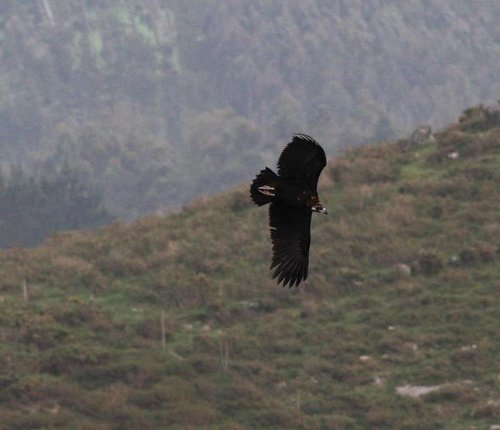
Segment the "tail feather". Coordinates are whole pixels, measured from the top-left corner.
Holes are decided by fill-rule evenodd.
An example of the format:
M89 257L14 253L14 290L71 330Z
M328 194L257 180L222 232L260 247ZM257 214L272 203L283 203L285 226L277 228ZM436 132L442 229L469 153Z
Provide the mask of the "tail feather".
M266 204L271 202L272 198L273 197L263 194L259 191L259 187L266 185L269 186L276 186L276 181L278 177L272 170L267 167L259 173L253 181L250 188L250 194L252 199L257 206L262 206Z

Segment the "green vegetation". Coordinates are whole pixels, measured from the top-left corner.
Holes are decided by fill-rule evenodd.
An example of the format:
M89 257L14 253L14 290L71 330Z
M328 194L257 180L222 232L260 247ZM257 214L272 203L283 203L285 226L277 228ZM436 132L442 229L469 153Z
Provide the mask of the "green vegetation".
M270 258L266 213L251 205L246 186L196 203L171 216L143 218L131 224L116 223L93 234L80 232L60 233L35 250L13 249L0 253L0 423L8 429L120 429L124 428L231 429L257 428L322 429L486 429L500 421L498 324L500 265L500 113L479 107L467 111L458 123L436 134L436 141L405 152L400 144L381 143L353 150L331 163L323 174L320 193L331 214L313 219L310 278L301 290L278 289L267 270ZM396 393L401 386L443 386L416 399ZM22 298L25 279L27 299ZM448 156L458 150L458 159Z

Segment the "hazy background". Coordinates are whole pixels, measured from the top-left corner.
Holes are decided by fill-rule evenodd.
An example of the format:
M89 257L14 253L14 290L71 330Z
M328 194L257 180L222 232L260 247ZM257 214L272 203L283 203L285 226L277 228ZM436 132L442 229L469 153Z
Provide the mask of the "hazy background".
M3 172L0 178L0 246L29 245L40 242L48 233L57 229L95 227L116 218L130 219L155 211L176 209L199 195L214 193L250 179L265 163L272 163L293 132L304 131L319 139L331 157L347 146L406 136L421 122L439 128L456 118L464 108L480 103L495 103L500 93L500 5L499 1L434 0L424 1L356 0L334 1L306 0L287 1L153 0L41 0L22 2L12 0L0 2L0 158Z
M497 325L500 301L500 104L492 107L500 96L500 1L252 0L127 0L0 0L0 248L0 280L0 428L10 430L243 429L338 430L492 430L500 424L500 332ZM319 193L330 215L312 217L309 278L296 289L279 288L268 269L273 256L266 208L257 208L249 197L248 183L264 165L273 167L283 146L295 131L309 132L325 146L330 161L322 173ZM409 145L406 139L419 124L431 124L435 138ZM81 231L103 225L97 232Z

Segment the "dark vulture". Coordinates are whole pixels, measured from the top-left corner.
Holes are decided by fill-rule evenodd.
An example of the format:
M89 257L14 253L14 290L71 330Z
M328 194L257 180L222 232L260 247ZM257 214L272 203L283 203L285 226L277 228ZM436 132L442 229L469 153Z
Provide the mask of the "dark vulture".
M271 268L275 268L273 278L278 278L277 282L289 287L296 286L307 278L308 274L311 216L313 211L326 214L327 210L319 201L317 190L317 185L320 174L326 164L326 158L324 150L312 137L304 134L295 134L292 140L281 153L278 162L278 175L267 167L258 174L251 184L250 191L251 197L255 204L262 206L269 203L269 220L273 254Z

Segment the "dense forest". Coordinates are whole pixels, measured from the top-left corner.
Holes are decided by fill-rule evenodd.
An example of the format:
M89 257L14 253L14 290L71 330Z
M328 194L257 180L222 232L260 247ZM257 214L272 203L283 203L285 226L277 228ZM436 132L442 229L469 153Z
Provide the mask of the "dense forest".
M59 230L95 228L103 224L111 222L113 218L104 208L101 197L97 191L89 187L87 182L83 180L66 165L41 177L27 176L22 167L18 166L10 171L9 175L4 176L0 170L0 247L19 246L27 246L42 242L49 235Z
M29 2L6 0L0 3L0 158L5 176L14 182L16 166L38 179L68 166L84 187L92 190L110 214L127 220L153 211L177 208L199 195L218 192L250 178L256 169L273 159L292 132L305 131L317 138L326 148L330 156L351 145L406 135L420 122L442 127L470 103L494 103L500 93L500 32L496 18L500 15L500 3L493 1L481 2L481 6L462 0L413 2L345 0L247 1L204 0L194 3L181 0L116 0L105 2L90 0L40 0ZM81 226L94 224L82 219Z
M131 223L118 222L93 232L60 232L37 248L0 251L0 428L9 430L74 429L82 430L175 429L243 430L248 429L354 430L492 430L500 420L500 402L498 309L500 298L500 110L477 108L467 110L457 123L435 133L435 139L408 147L404 141L374 144L352 149L327 165L320 180L320 195L330 214L313 216L309 279L297 289L278 288L268 269L271 255L266 211L250 202L246 186L194 203L175 214L150 216Z

